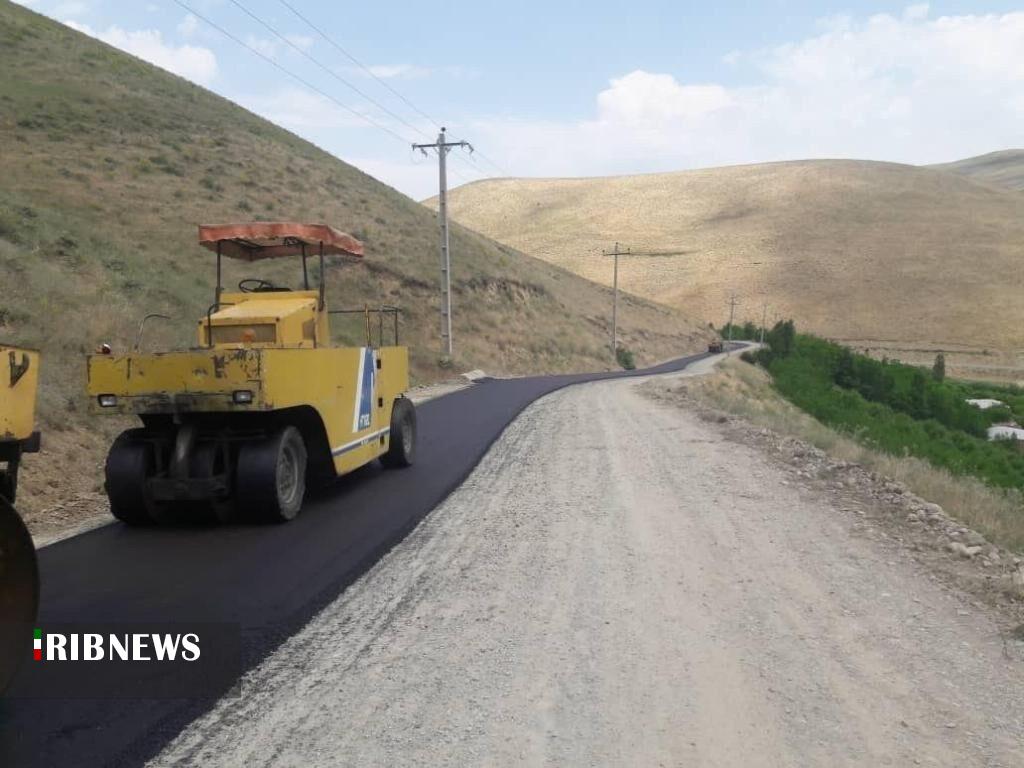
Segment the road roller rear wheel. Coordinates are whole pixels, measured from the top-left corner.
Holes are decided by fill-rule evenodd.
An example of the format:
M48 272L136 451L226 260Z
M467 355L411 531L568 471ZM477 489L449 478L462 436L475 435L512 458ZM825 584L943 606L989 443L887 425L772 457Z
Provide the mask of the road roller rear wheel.
M407 398L402 397L395 400L392 410L389 438L389 446L387 452L381 456L381 463L387 468L399 468L411 466L415 460L416 438L416 416L414 406Z
M37 615L39 592L39 580L36 554L32 539L22 520L14 509L4 498L0 498L0 694L7 687L22 662L30 657L32 631Z
M277 522L286 522L294 518L301 508L305 492L307 457L305 445L300 432L295 427L287 426L268 438L244 442L239 449L236 477L236 503L240 514L255 519Z
M155 465L152 445L134 438L135 430L127 430L117 438L111 448L105 464L106 489L112 514L120 521L133 526L152 524L155 520L154 512L155 506L146 489L146 480L154 473Z

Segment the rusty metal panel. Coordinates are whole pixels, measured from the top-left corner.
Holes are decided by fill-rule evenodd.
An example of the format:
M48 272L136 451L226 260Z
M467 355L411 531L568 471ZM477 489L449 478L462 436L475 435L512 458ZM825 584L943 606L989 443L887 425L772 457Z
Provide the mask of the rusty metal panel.
M258 393L261 381L262 351L257 349L214 349L198 351L137 355L91 355L88 360L88 392L94 399L100 395L115 395L120 402L117 408L102 408L102 412L160 413L181 410L235 410L230 401L231 392L247 389L254 391L253 408L260 405Z
M38 383L39 355L36 351L15 347L0 345L0 440L25 440L31 437L34 427L35 406Z

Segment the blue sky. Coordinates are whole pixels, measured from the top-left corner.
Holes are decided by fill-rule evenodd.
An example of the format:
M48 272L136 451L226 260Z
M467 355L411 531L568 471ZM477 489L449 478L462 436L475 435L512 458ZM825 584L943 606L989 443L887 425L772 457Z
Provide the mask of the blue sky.
M919 4L870 2L827 3L775 0L756 4L656 2L488 2L439 4L286 0L381 79L454 135L472 140L483 156L454 163L453 185L488 175L592 175L656 171L808 157L856 157L907 162L936 162L1024 143L1024 9L1008 2ZM435 126L335 49L278 0L181 0L198 14L207 17L336 100L323 99L169 0L20 0L28 6L195 81L283 125L418 199L435 192L435 163L412 153L406 144L437 134ZM399 136L365 124L335 102L343 103ZM395 114L390 114L343 85L345 79ZM267 22L292 44L283 43L239 6Z

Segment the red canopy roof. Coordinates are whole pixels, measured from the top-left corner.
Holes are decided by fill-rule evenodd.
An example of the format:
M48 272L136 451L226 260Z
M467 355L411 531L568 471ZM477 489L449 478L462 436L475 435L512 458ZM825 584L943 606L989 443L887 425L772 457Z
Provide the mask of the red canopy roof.
M253 222L236 224L199 226L199 245L216 252L220 243L221 253L226 256L250 261L281 256L301 255L304 244L308 255L317 255L322 244L324 253L362 257L364 253L363 244L350 235L323 224L305 224L290 222Z

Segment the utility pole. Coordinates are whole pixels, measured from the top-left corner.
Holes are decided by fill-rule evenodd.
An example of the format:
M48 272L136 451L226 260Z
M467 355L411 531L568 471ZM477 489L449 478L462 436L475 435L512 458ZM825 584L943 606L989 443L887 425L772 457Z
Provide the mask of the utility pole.
M767 315L768 304L766 300L763 304L763 311L759 342L762 346L764 344L765 330Z
M733 292L730 297L729 303L730 305L730 312L728 326L729 330L728 335L728 341L731 345L733 334L733 325L735 308L738 301L735 292Z
M617 316L618 294L618 257L621 255L630 255L630 248L625 251L620 251L619 243L616 242L613 252L602 251L602 254L606 256L610 255L614 257L613 280L613 298L612 327L611 348L613 359L617 356Z
M451 313L451 294L449 233L447 207L447 155L453 147L467 148L472 154L473 148L469 142L464 141L448 142L446 138L446 129L442 127L435 144L412 144L413 150L418 149L426 157L428 149L433 149L437 152L439 160L439 206L438 215L440 230L441 282L441 352L443 356L450 359L453 355Z

